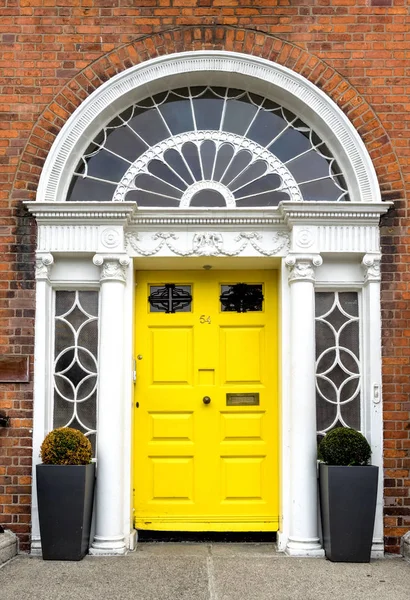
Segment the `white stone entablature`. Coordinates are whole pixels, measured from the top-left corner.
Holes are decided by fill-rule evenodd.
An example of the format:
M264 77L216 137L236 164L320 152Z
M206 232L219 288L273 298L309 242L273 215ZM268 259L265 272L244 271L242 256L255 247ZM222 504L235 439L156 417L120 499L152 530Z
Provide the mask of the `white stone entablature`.
M243 211L189 209L185 211L175 210L141 210L133 203L44 203L30 202L26 204L35 217L38 225L38 253L67 253L126 252L131 257L144 257L155 256L180 257L199 256L284 257L290 252L349 253L365 254L379 252L379 218L388 208L388 204L373 204L351 203L347 206L333 203L281 203L278 208Z

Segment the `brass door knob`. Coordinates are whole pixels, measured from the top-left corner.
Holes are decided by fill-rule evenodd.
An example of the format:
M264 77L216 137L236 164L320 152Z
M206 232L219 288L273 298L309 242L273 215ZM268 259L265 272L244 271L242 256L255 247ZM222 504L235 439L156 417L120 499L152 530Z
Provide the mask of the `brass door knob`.
M207 405L210 404L211 400L212 399L208 396L204 396L203 399L203 403Z

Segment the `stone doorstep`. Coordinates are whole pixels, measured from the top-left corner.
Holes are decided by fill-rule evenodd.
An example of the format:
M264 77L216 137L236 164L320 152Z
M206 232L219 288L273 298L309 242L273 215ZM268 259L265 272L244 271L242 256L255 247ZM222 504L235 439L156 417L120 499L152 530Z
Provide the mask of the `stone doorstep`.
M410 560L410 531L409 531L402 537L401 542L401 553L405 559Z
M0 566L14 557L17 553L17 538L15 534L8 530L3 532L5 533L0 533Z

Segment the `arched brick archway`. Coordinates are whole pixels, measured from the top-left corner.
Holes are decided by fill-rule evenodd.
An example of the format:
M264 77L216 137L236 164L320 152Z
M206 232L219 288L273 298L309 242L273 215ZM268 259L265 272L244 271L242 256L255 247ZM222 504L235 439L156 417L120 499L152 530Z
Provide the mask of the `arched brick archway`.
M135 65L161 55L194 50L223 50L243 53L264 58L288 68L301 75L322 90L342 109L362 138L375 167L384 200L395 200L399 213L404 210L404 188L400 166L388 136L379 119L368 103L348 81L322 60L295 45L266 34L243 29L216 26L212 27L193 27L168 31L139 39L106 54L80 72L66 84L42 113L32 130L19 163L13 189L13 203L34 198L44 162L57 135L75 109L98 87L113 76Z
M176 29L141 38L104 55L79 73L69 81L40 116L31 133L20 161L15 180L13 198L17 200L34 199L42 167L55 138L71 114L98 87L113 76L135 65L158 56L179 52L197 50L222 50L238 52L261 57L289 68L302 76L322 90L342 109L362 138L374 164L380 185L383 200L397 200L396 208L401 208L400 200L403 196L403 185L400 167L388 136L372 108L353 86L334 69L312 54L295 45L264 33L221 26L209 27L191 27Z

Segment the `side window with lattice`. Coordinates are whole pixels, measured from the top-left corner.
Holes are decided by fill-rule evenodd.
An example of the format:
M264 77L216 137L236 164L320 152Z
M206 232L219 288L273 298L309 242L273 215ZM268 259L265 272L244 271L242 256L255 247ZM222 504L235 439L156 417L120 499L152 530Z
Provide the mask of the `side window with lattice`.
M53 383L54 389L53 420L53 427L70 427L80 430L90 439L95 457L97 418L98 347L98 291L71 291L57 290L55 295Z
M317 431L319 440L329 431L336 427L349 427L360 431L361 425L361 387L362 381L360 355L360 326L358 292L335 292L319 292L315 293L316 307L316 389Z

